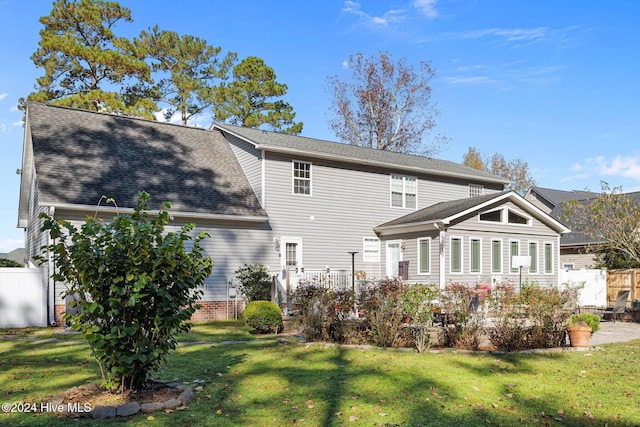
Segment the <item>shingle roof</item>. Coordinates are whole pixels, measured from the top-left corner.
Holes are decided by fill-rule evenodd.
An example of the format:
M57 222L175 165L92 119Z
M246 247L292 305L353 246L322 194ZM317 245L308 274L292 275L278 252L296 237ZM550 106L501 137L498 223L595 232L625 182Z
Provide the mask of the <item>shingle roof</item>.
M224 124L215 124L213 128L218 128L248 140L265 150L287 151L316 156L329 156L341 159L342 161L360 164L374 164L406 169L421 170L426 173L449 176L464 177L481 181L508 184L510 180L454 162L425 157L373 149L348 144L261 130L241 127Z
M598 193L588 191L584 191L574 190L568 191L544 188L540 187L532 187L533 191L542 196L556 206L566 201L588 199L592 198L597 197Z
M165 201L171 202L173 211L207 214L245 216L267 216L250 185L228 143L221 132L36 103L28 103L27 125L32 141L40 204L53 204L96 205L103 195L114 198L119 207L134 207L136 192L145 191L151 195L150 209L159 209Z
M378 227L382 227L415 223L424 222L437 222L473 208L479 205L502 196L507 192L499 192L491 194L448 201L438 203L387 222Z

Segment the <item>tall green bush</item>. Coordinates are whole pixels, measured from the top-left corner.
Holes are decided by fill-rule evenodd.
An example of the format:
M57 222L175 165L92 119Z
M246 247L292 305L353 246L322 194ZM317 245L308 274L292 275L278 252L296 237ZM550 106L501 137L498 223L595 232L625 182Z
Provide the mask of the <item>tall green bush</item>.
M245 264L234 272L236 279L240 282L239 289L246 300L248 302L260 300L267 301L271 301L271 290L272 280L265 266L261 263L257 263L252 265Z
M114 391L134 390L141 389L152 373L165 363L167 354L175 348L178 334L188 331L191 325L187 322L198 307L197 302L203 292L199 288L212 271L213 261L204 254L199 242L208 235L202 232L195 238L190 253L186 250L185 243L190 240L194 224L187 224L178 232L165 233L164 228L169 222L169 203L152 218L147 211L149 197L148 193L138 193L137 205L132 215L118 214L109 224L90 216L79 230L68 221L58 220L44 213L39 216L45 220L41 231L48 231L54 243L42 249L55 261L56 269L53 279L68 283L70 293L76 297L70 305L79 307L77 314L66 314L73 330L79 331L88 342L102 372L103 385Z

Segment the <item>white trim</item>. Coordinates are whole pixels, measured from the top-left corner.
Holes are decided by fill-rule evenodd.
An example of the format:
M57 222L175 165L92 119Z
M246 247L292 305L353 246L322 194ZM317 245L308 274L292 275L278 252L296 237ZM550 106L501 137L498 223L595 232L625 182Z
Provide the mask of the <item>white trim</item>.
M391 163L382 161L368 160L352 157L347 157L337 154L332 154L313 152L294 148L273 146L266 143L258 143L245 136L233 131L234 130L223 128L224 124L218 124L214 123L211 128L215 128L223 132L228 133L250 143L259 148L270 152L302 156L311 156L315 159L332 160L352 164L367 166L375 166L382 167L387 169L392 168L404 170L410 173L423 174L426 170L430 175L457 178L455 179L466 178L473 180L484 180L487 182L509 185L510 181L499 177L484 176L480 176L457 172L451 172L432 169L426 169L420 166L408 166L396 163ZM321 141L322 142L336 143L333 141Z
M266 160L266 154L264 150L260 150L261 155L260 159L261 165L261 190L262 206L266 209L266 168L267 165Z
M398 277L399 275L399 266L397 265L391 269L391 271L398 270L398 274L396 275L390 274L390 269L389 270L390 263L389 250L391 245L398 244L398 249L399 257L398 261L403 261L402 240L390 240L385 242L385 275L389 277Z
M265 222L269 220L268 216L231 215L225 214L214 214L191 212L175 211L167 208L167 211L172 218L195 218L217 220L226 220L252 222ZM133 208L116 207L108 206L86 205L63 203L54 203L46 202L39 203L59 209L81 212L97 212L117 215L118 213L131 214L135 211ZM157 214L159 210L147 210L152 214Z
M527 226L532 227L533 223L533 219L531 216L511 207L504 206L504 207L493 209L486 211L478 213L478 222L488 224L499 224L513 226ZM500 221L483 220L480 216L491 213L497 212L500 211ZM521 217L526 220L526 223L522 224L521 223L509 222L509 214L512 213L517 216Z
M313 183L312 179L313 175L313 164L312 162L293 159L291 161L292 168L291 166L291 194L297 196L304 196L311 197L313 193ZM295 163L309 165L309 178L295 178ZM295 180L298 179L309 182L309 194L301 193L295 193Z
M464 274L464 240L462 236L449 236L449 273L455 275L459 275ZM452 240L456 239L460 241L460 272L454 272L452 268L453 266Z
M379 263L381 258L380 253L381 252L380 239L376 237L363 237L363 243L362 256L363 262L378 263ZM377 246L376 259L371 260L367 258L367 249L371 250L372 249L367 247L366 242L367 240L374 241L374 239L377 243Z
M481 237L475 237L471 236L473 237L469 237L469 274L482 274L483 270L483 244L482 246L483 240ZM476 240L479 241L479 271L472 271L473 260L472 245L472 241Z
M424 238L420 238L416 239L417 255L417 270L416 274L421 275L431 275L431 263L432 265L431 254L432 240L429 236ZM421 268L422 267L421 262L422 259L421 244L424 241L428 241L428 257L427 255L428 263L428 268L426 271L422 271Z
M390 173L389 202L391 208L402 209L408 209L417 210L418 206L418 183L419 179L415 176L394 173ZM394 177L402 179L402 206L393 206L393 197L394 189L393 187ZM414 180L415 184L415 193L409 193L415 196L415 207L407 207L407 178Z

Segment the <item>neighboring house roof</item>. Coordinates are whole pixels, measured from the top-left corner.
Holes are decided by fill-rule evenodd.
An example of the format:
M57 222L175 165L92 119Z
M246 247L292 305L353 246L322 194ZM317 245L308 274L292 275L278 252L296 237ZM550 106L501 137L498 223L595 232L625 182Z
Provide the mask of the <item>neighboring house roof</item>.
M572 190L568 191L545 188L533 186L529 191L535 192L537 196L540 196L544 198L555 206L557 206L563 202L573 200L579 200L597 197L598 193L587 191Z
M447 225L462 217L505 201L510 201L529 214L533 215L552 229L559 233L569 233L569 229L562 224L539 209L513 191L509 191L443 202L421 209L380 225L373 229L377 232L382 232L414 226L437 225Z
M172 202L171 212L177 215L181 212L207 217L241 218L251 220L266 220L267 216L230 147L221 132L114 115L30 102L27 107L25 139L30 135L32 146L26 140L21 185L20 218L25 219L30 176L33 172L31 166L34 158L40 205L68 208L95 207L103 196L115 199L119 208L132 208L136 205L135 194L143 190L150 194L150 209L159 209L165 201Z
M496 183L506 185L511 182L507 179L453 162L425 157L362 147L354 145L260 130L224 124L214 124L213 127L241 138L251 143L258 148L268 151L335 160L361 165L370 165L422 173Z
M582 246L592 244L604 243L602 240L594 238L586 234L578 232L574 232L570 234L562 236L560 242L561 246ZM578 202L582 204L586 204L598 195L597 193L588 193L589 197L581 199L569 199L563 200L557 204L550 213L551 216L565 223L570 227L574 224L572 218L565 218L564 206L564 202L576 200ZM621 193L618 195L630 198L640 205L640 192L633 192L629 193Z
M27 254L25 249L23 248L18 248L6 253L0 253L0 259L8 259L19 263L24 264L26 259L27 259Z

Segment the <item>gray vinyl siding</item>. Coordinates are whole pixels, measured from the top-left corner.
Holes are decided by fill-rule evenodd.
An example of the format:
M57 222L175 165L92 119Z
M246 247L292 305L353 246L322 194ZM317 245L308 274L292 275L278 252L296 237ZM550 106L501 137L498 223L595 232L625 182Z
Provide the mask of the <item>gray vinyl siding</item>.
M230 144L232 150L239 162L250 184L261 203L264 205L264 201L262 191L262 169L261 154L260 150L256 149L254 145L238 138L230 134L226 134L226 137Z
M560 257L560 267L566 264L573 264L573 270L588 269L592 269L596 267L595 255L592 253L577 253L572 250L565 250L561 248Z
M203 287L203 301L222 301L227 299L227 277L233 277L234 272L245 263L250 264L260 262L269 267L270 271L277 272L278 259L272 244L271 234L267 224L247 224L199 221L195 220L196 226L189 234L194 238L204 231L209 233L211 237L203 240L201 244L206 254L210 256L214 263L212 274L207 279ZM86 212L70 212L60 211L56 216L70 220L77 228L82 225ZM64 304L65 283L56 282L56 304ZM177 220L165 227L165 232L178 232L187 221ZM188 251L192 248L192 241L187 241L186 247Z
M26 231L25 242L28 260L32 260L36 256L41 255L41 247L47 244L47 234L40 231L40 230L44 221L38 217L41 212L47 211L47 208L39 205L39 200L37 188L37 178L34 172L31 177L28 206L28 223Z
M299 237L303 239L303 267L313 270L325 268L351 270L351 257L348 252L357 251L355 258L355 270L364 270L369 278L380 278L386 275L385 245L381 242L379 263L363 263L363 237L375 238L374 226L414 211L414 209L391 207L390 190L390 177L393 171L363 166L359 169L336 162L307 158L302 156L296 157L266 152L266 199L265 208L268 212L272 229L275 236ZM461 180L457 183L433 181L427 176L418 176L417 209L421 208L446 199L468 197L468 182ZM292 161L311 162L312 195L292 194ZM404 172L397 174L407 176Z
M538 273L534 274L523 268L522 280L534 281L542 285L556 285L558 280L558 238L556 233L537 219L532 218L531 225L497 224L478 221L478 214L473 214L450 226L446 231L443 246L445 261L445 271L446 283L483 284L506 282L517 284L520 278L519 272L510 273L510 242L518 241L520 255L529 255L529 242L536 242L538 251ZM409 281L438 283L440 270L439 253L439 235L434 231L399 235L387 238L390 240L405 240L404 261L409 261ZM418 275L418 238L431 237L430 275ZM451 260L451 237L462 238L462 273L450 273ZM471 239L481 239L481 268L479 273L471 273L470 253ZM502 274L492 273L492 240L502 240ZM544 268L544 243L553 244L553 274L545 274ZM523 214L525 213L507 201L502 207L508 207Z

